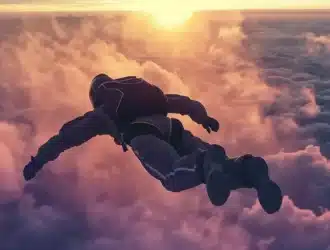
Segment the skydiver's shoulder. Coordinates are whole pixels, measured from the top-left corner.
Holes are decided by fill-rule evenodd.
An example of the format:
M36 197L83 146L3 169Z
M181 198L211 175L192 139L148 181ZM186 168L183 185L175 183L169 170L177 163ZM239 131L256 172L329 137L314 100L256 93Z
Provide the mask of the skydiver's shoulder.
M189 97L184 95L176 94L170 93L172 94L166 94L166 96L168 100L178 101L182 100L183 101L191 100L190 99Z
M145 80L136 76L127 76L123 77L114 79L114 83L115 82L122 84L128 84L141 83L142 81L146 82Z

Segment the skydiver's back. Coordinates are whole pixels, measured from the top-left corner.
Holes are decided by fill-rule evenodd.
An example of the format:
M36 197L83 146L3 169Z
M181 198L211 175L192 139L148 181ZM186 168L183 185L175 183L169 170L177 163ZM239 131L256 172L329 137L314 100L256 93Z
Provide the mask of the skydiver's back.
M94 108L104 105L109 116L114 120L121 123L129 123L140 117L143 117L155 115L160 115L167 116L167 100L165 95L160 88L147 82L143 79L132 76L122 77L124 78L113 79L104 74L99 74L93 79L90 91L90 98Z

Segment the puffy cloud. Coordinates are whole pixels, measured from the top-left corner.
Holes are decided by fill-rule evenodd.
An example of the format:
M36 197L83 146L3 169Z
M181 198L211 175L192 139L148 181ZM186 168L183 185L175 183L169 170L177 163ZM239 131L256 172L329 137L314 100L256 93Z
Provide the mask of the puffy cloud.
M314 146L310 146L302 150L296 152L288 153L282 152L272 156L269 156L268 161L271 164L274 177L280 184L284 192L289 195L298 207L311 209L315 212L322 213L325 207L325 209L330 207L326 198L329 192L329 178L330 168L328 160L321 155L319 147ZM299 182L292 181L298 177L299 178Z
M312 33L308 33L307 32L306 37L308 48L308 52L312 54L325 52L329 52L330 50L330 36L323 35L321 36L317 36L316 34Z
M225 24L221 20L204 33L207 21L192 22L183 35L158 30L149 25L146 17L129 15L125 18L116 16L100 17L35 17L6 21L13 28L7 30L7 38L1 40L0 53L4 63L0 64L1 99L0 130L1 137L0 154L3 160L1 171L0 201L3 205L0 210L0 242L3 249L124 249L177 249L181 248L200 249L279 249L285 243L293 249L310 249L314 246L321 248L330 242L325 236L329 225L327 212L317 217L312 211L319 211L319 207L328 208L330 204L323 198L327 193L327 187L323 185L327 180L328 163L317 147L304 148L311 142L315 143L315 133L327 130L326 122L320 125L309 122L321 115L326 119L325 113L316 105L318 92L315 75L281 66L285 52L270 55L277 63L263 71L254 56L246 51L252 38L244 25L242 16L236 16ZM56 132L64 122L89 110L90 106L87 94L90 80L98 72L105 72L115 77L126 75L138 75L162 87L165 91L182 93L201 100L209 110L221 123L221 133L209 135L188 119L183 119L186 126L196 134L209 141L224 145L230 155L249 153L268 156L273 177L280 183L287 197L281 212L273 216L266 216L255 199L255 193L233 192L227 204L221 208L213 208L208 200L203 186L177 194L168 193L145 172L131 152L125 155L106 137L95 138L88 143L65 153L54 162L48 164L35 181L26 184L22 181L21 170L40 145ZM309 229L312 234L299 230L301 225ZM317 183L320 191L314 190L313 183ZM300 244L299 237L305 238L304 244ZM289 231L294 237L288 239Z
M329 243L327 235L329 234L329 212L325 213L321 216L316 216L311 210L301 210L295 207L292 201L286 197L284 200L281 212L272 217L265 216L258 205L249 210L245 210L242 214L240 221L244 228L254 233L254 249L259 249L263 247L270 250L277 249L301 249L305 250L314 249L327 249Z

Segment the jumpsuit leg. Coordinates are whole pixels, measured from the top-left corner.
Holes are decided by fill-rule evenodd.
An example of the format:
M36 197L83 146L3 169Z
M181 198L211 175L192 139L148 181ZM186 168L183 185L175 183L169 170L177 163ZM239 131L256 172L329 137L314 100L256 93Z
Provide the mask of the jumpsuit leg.
M229 175L222 175L215 172L213 182L209 178L208 193L210 199L214 205L221 205L225 203L230 193L227 191L242 188L256 188L258 198L261 205L266 212L270 214L277 212L281 206L283 197L280 187L274 182L269 177L267 164L263 158L250 155L245 155L235 158L228 158L225 153L225 151L221 146L208 144L199 138L192 135L189 131L185 131L182 142L178 150L182 154L186 154L193 151L197 148L203 149L207 149L207 155L205 158L209 158L208 156L212 156L212 151L214 152L218 159L211 157L211 164L207 164L204 159L204 168L208 167L212 168L212 163L219 163L223 162L222 164ZM207 173L207 168L203 170ZM221 158L221 150L223 153ZM224 163L223 159L227 159Z
M200 160L204 151L198 148L190 154L180 156L173 146L172 146L165 141L158 138L152 135L142 135L134 138L130 144L133 151L140 161L148 173L160 181L162 184L168 191L177 192L193 188L203 183L203 174L202 163Z
M219 145L214 144L210 144L193 135L190 131L185 130L182 137L182 142L177 146L177 150L180 155L184 155L193 153L197 150L203 150L204 153L202 161L203 177L203 181L206 185L206 190L212 204L217 206L221 206L226 202L230 195L231 188L234 182L236 182L235 178L230 174L230 170L233 166L233 161L230 160L226 154L225 149Z
M198 137L194 136L190 131L186 130L184 130L182 134L182 138L181 142L177 147L176 149L179 155L181 156L188 155L196 151L197 150L203 150L205 151L211 148L213 146L212 145L204 141Z

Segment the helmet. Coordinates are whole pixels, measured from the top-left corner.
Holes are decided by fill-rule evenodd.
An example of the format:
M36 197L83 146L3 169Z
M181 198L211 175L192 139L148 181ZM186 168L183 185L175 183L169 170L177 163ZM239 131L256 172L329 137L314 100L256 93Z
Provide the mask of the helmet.
M97 89L98 89L105 83L113 80L112 78L107 75L103 73L97 75L92 79L89 92L89 97L92 104L95 109L101 105L102 105L100 98L97 95Z

